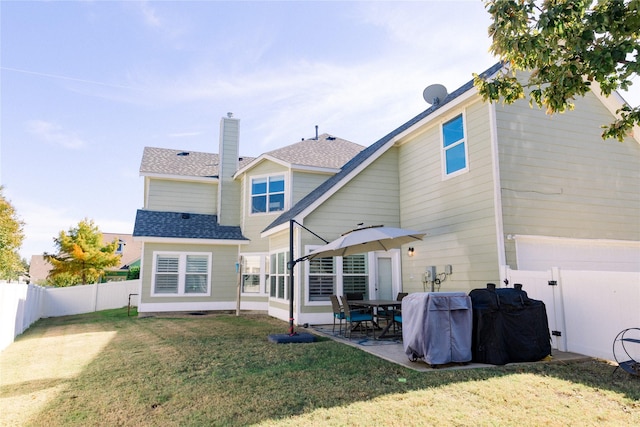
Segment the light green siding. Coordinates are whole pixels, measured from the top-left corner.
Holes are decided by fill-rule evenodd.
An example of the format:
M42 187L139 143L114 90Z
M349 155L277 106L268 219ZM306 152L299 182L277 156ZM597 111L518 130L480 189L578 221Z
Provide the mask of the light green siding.
M399 227L398 149L391 148L304 219L304 225L318 235L329 241L336 239L344 232L357 228L358 223L362 223L366 226L375 225L383 225L393 227ZM305 230L296 226L296 243L300 234L302 249L307 245L321 245L325 243ZM300 310L305 313L327 312L327 306L318 305L308 306L303 305ZM299 277L295 280L300 284L305 275L306 263L299 263L300 269ZM301 289L300 301L306 301L306 286ZM279 244L284 243L285 233L281 233Z
M289 192L290 181L288 179L288 169L278 164L268 161L264 161L252 169L246 174L241 177L242 197L242 211L243 217L241 227L242 225L243 235L251 240L251 244L243 246L243 252L266 252L270 249L268 239L261 239L260 235L264 229L276 219L283 212L251 214L251 179L252 177L276 174L284 174L286 179L285 186L285 192Z
M221 121L220 149L219 192L218 196L221 203L218 209L218 222L222 225L236 226L240 225L240 185L237 181L233 180L233 175L237 171L239 163L238 155L239 145L239 120L231 118L222 118Z
M365 226L380 225L395 227L400 225L399 217L400 213L399 198L398 167L398 153L396 148L391 148L355 177L310 214L305 220L304 225L308 227L321 236L330 241L338 237L343 233L357 227L357 223L364 223ZM319 240L312 237L310 244L318 244Z
M469 172L445 180L442 173L441 140L440 124L463 112L461 108L453 111L441 120L402 141L400 149L400 185L401 227L427 232L424 241L414 243L415 256L410 258L403 254L403 291L408 292L425 291L421 278L427 265L436 265L438 273L444 272L444 265L452 265L454 273L441 284L440 291L467 291L499 279L494 200L493 174L491 152L489 112L488 106L476 101L465 108L464 122L467 138Z
M614 119L593 93L589 93L586 97L577 99L575 109L560 115L549 116L537 109L531 109L525 101L506 107L497 105L497 123L499 142L499 155L505 235L512 234L537 235L574 238L640 240L640 145L630 138L623 143L613 140L602 141L600 126ZM506 240L507 262L512 268L517 268L513 241Z
M279 251L284 248L289 249L289 229L275 234L269 237L269 251Z
M237 276L235 267L238 257L238 246L220 246L177 244L144 243L143 264L145 268L141 272L141 281L142 293L140 297L142 303L167 303L213 301L235 301L237 290ZM211 295L202 297L195 296L151 297L151 284L153 269L153 255L155 251L184 252L199 252L212 254L211 286Z
M315 173L301 172L297 171L292 173L293 177L292 194L292 203L294 204L298 202L330 177L332 175Z
M217 184L209 183L178 181L159 179L149 179L148 202L146 208L150 210L176 212L185 212L201 214L216 214L217 194Z

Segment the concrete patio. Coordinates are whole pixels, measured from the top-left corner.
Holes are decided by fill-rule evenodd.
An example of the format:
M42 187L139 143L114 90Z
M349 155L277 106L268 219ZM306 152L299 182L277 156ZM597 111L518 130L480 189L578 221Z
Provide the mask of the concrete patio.
M337 333L332 331L333 325L312 325L308 328L315 334L327 337L339 342L359 349L391 362L395 363L416 371L425 372L452 369L462 369L485 368L496 367L496 365L477 363L472 362L464 364L459 363L455 363L433 367L425 362L421 361L412 362L405 353L401 338L375 340L370 336L366 336L355 334L349 339ZM538 363L552 363L583 360L589 359L591 357L569 352L563 352L553 349L550 357L543 359Z

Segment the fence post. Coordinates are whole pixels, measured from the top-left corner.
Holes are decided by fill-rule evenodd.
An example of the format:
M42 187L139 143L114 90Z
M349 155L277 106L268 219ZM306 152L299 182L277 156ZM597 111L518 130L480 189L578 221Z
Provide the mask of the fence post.
M95 312L97 311L98 299L98 283L94 283L94 284L90 286L94 286L93 291L94 292L93 299L93 310L91 311Z
M557 347L559 351L567 351L567 332L564 309L564 303L562 282L559 267L552 267L551 270L552 280L556 282L557 286L552 286L553 300L554 302L553 306L556 324L560 329L561 335L556 338Z

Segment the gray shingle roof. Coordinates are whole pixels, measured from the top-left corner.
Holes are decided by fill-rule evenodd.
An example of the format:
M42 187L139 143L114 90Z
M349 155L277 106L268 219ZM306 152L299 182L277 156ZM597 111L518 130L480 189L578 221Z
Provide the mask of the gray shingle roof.
M184 150L169 149L152 147L145 147L144 150L140 168L140 174L153 174L172 175L202 177L218 177L219 171L219 155L215 154ZM251 162L255 158L249 157L240 157L239 166L242 167Z
M301 213L320 197L327 192L358 166L374 154L388 142L395 137L430 115L450 102L473 88L473 80L471 80L445 97L439 104L433 105L408 121L362 151L342 167L341 171L332 176L324 182L302 199L289 210L285 212L277 218L268 226L263 231L263 232L289 221ZM498 63L481 73L482 78L496 73L502 67L502 63Z
M155 237L178 238L208 239L225 240L249 240L241 234L241 228L237 226L222 226L218 225L217 216L213 215L186 213L151 211L147 210L138 210L136 216L134 227L133 236L138 237Z
M318 139L309 139L281 148L265 153L265 154L288 163L296 165L338 169L366 147L325 133L318 136Z

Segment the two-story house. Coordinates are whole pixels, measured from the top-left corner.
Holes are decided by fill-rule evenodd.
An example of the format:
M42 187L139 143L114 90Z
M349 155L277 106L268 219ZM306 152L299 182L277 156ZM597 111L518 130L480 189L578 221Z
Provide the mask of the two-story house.
M239 156L239 120L229 114L220 121L219 154L145 147L139 173L144 177L144 208L137 212L134 231L135 240L143 242L139 312L213 310L234 309L237 301L237 284L240 279L242 309L267 311L271 301L286 301L285 282L287 258L284 253L272 253L269 240L261 238L262 230L328 178L340 171L340 167L364 148L357 144L325 134L268 152L256 158Z
M302 257L324 243L318 236L330 241L360 224L402 227L427 232L425 239L412 245L411 255L404 249L300 262L295 264L294 317L297 324L331 322L331 307L327 295L361 291L369 297L391 297L398 292L430 291L424 275L426 267L435 266L442 291L466 291L504 280L504 268L541 269L552 266L601 270L640 271L640 139L638 129L622 143L601 139L601 125L610 122L623 101L618 95L604 98L597 90L575 101L575 111L550 117L524 100L511 105L486 104L469 81L367 148L358 147L329 166L300 165L293 158L279 159L272 152L209 175L210 187L192 198L209 203L208 211L198 211L184 200L196 192L190 186L204 178L149 170L146 149L141 172L145 177L145 209L138 212L134 234L144 242L140 311L234 309L237 277L234 265L243 256L242 309L265 309L275 317L288 320L288 260ZM188 221L205 216L211 234L196 236ZM171 151L164 167L175 168L189 155ZM187 284L196 281L202 296L194 296ZM226 126L223 118L220 153L224 153ZM237 197L224 196L223 180ZM337 152L323 149L320 157L333 158ZM489 77L499 70L500 63L484 72ZM174 192L159 189L174 186ZM221 211L228 202L228 214ZM226 230L225 236L214 234Z

